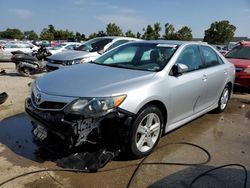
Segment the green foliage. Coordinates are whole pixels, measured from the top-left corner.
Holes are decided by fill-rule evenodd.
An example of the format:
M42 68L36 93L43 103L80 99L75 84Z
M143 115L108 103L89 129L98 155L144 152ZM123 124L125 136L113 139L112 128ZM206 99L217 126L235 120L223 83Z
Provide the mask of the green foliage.
M43 40L50 40L48 41L57 40L67 40L69 38L74 38L75 36L73 32L66 30L68 29L64 30L56 30L54 26L52 25L48 25L48 28L44 28L41 33L40 35L40 39Z
M54 40L54 34L49 31L49 29L45 28L44 28L41 33L40 35L40 39L42 40L46 40L50 41Z
M136 37L134 33L130 30L128 30L125 34L126 37L130 37L135 38Z
M85 34L82 34L78 32L76 32L74 39L75 37L76 41L80 42L81 41L85 41L86 39Z
M179 40L189 41L192 40L193 36L192 37L192 32L191 28L190 28L186 26L182 27L179 31L178 29L177 35Z
M160 38L160 35L161 27L159 22L155 23L153 27L150 25L148 25L146 29L143 29L144 33L142 37L143 39L150 40L156 40Z
M235 30L236 32L236 28L233 24L232 26L228 20L225 20L221 21L212 23L209 29L205 30L205 35L203 40L206 42L208 42L210 44L224 44L230 42L233 38Z
M12 29L8 28L4 31L0 32L0 38L9 39L23 39L24 37L23 33L18 29Z
M39 37L38 37L37 33L32 30L28 31L25 31L24 34L24 38L30 40L38 40Z
M88 38L88 40L92 39L97 37L97 33L93 32L95 33L90 34Z
M177 40L188 41L192 40L193 36L192 37L192 32L191 28L190 28L186 26L182 27L181 29L176 32L175 33L175 29L173 25L169 23L166 23L165 26L165 34L163 36L164 39L171 40Z
M109 23L106 28L106 34L109 36L123 36L123 33L121 28L114 23Z
M103 31L101 30L102 31L98 31L97 36L98 37L103 37L108 35Z
M142 33L138 32L137 31L136 38L140 38L139 39L141 38L141 34Z

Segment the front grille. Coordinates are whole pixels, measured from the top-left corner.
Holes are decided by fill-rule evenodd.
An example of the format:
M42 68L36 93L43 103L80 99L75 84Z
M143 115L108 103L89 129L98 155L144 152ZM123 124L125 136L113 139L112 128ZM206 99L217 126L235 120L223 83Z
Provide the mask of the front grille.
M46 101L41 102L43 103L37 104L36 102L34 94L32 92L31 98L34 105L38 108L46 110L54 109L58 110L63 109L66 105L67 103L60 102Z
M54 64L63 64L64 62L65 61L52 60L49 59L48 62Z
M236 72L240 72L244 69L243 68L239 67L236 67Z

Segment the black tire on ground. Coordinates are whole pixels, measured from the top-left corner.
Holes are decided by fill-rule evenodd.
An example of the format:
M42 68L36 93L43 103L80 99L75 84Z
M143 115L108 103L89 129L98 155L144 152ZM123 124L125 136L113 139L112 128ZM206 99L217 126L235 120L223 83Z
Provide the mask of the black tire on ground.
M134 122L132 125L131 130L129 136L128 149L127 153L128 153L130 158L141 158L150 154L154 149L159 141L160 138L162 134L162 132L164 121L162 113L157 107L151 105L145 108L141 111L140 111L136 117ZM143 129L144 133L141 133L142 129L138 130L139 126ZM140 140L144 140L145 144L141 144Z

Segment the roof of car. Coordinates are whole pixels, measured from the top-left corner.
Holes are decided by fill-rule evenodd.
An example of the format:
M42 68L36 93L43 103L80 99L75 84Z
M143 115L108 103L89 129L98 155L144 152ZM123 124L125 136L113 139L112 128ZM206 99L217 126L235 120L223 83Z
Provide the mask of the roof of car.
M208 44L204 42L190 41L186 41L170 40L143 40L145 41L140 41L140 43L146 43L161 44L176 45L181 46L179 45L190 44L203 44L207 45Z
M134 38L130 37L118 36L105 36L103 37L95 37L97 38L101 38L114 39L124 39L137 40L139 41L143 39Z

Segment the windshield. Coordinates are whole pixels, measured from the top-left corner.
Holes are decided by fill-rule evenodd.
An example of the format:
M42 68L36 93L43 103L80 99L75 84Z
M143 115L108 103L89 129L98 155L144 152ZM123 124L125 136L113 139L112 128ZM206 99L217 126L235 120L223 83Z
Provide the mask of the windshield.
M226 58L230 58L245 59L250 59L250 46L238 46L234 48L228 53L227 52Z
M126 44L124 45L107 52L92 63L94 63L109 66L123 68L139 70L150 71L159 71L163 69L166 65L176 50L176 47L172 47L168 45L164 45L141 43L132 43L130 44Z
M51 50L58 50L67 45L65 44L59 44L59 45L52 47Z
M82 45L75 49L79 51L95 52L99 51L104 50L104 48L108 43L112 42L112 39L106 38L94 38L96 39L92 39L86 42Z

